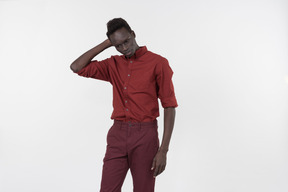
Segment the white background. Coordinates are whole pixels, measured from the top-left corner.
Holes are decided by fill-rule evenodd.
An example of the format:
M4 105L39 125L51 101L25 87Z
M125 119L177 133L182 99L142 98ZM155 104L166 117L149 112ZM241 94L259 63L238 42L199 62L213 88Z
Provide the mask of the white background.
M75 192L81 191L92 192L99 191L103 157L105 152L107 131L112 124L110 117L112 110L112 88L109 83L77 76L69 68L70 64L84 52L106 39L106 22L115 17L122 17L127 20L136 34L136 40L140 46L146 45L148 49L167 58L174 72L173 80L178 103L175 126L168 157L167 170L157 178L156 192L288 192L288 186L288 23L288 0L224 0L214 1L210 0L144 1L128 0L115 1L78 0L38 0L0 0L0 176L0 192ZM129 172L123 186L123 192L132 192L132 180ZM111 47L96 58L100 60L119 53ZM161 115L159 119L159 135L162 136L163 123Z

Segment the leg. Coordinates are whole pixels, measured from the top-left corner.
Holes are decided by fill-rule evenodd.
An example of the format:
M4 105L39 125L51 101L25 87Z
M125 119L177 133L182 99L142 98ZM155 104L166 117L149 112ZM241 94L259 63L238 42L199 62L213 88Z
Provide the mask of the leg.
M158 151L159 145L157 126L151 127L142 127L138 136L134 137L136 142L133 148L129 151L128 156L134 187L134 192L154 192L155 180L153 176L154 171L151 170L153 159Z
M125 158L113 159L105 161L104 162L102 174L101 188L100 192L121 192L121 188L122 186L128 170L128 165L127 158L123 157Z
M128 166L128 160L127 158L125 137L126 136L125 131L121 130L121 127L114 125L110 128L110 129L107 135L107 148L105 156L103 161L104 161L103 169L102 174L101 188L100 192L121 192L121 188L129 167Z

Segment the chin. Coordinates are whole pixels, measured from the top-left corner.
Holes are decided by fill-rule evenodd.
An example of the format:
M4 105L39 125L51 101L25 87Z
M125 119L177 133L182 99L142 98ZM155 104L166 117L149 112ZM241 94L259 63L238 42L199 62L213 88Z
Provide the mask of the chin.
M128 55L124 55L127 57L132 57L133 56L135 52L132 53Z

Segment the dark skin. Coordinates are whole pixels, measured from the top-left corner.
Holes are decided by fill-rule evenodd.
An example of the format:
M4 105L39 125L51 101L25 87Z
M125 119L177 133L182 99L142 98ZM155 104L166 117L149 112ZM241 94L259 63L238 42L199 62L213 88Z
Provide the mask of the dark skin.
M120 28L110 35L108 39L84 53L71 64L70 67L73 72L77 72L79 71L88 64L89 64L92 59L100 53L109 47L113 46L122 54L129 58L134 55L134 54L139 47L135 39L136 35L135 35L134 31L129 32L126 28ZM166 166L167 154L173 130L175 117L175 108L164 108L164 130L161 144L159 149L153 160L151 168L154 172L154 178L160 174L164 171Z

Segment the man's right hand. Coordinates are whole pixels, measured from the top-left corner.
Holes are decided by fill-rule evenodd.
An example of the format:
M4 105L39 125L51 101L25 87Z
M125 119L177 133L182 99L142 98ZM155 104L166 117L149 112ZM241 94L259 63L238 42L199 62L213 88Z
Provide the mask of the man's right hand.
M107 48L111 47L112 45L111 41L108 39L107 39L104 41L107 46Z
M86 66L86 65L90 63L93 58L106 49L112 46L112 44L109 39L106 39L106 40L99 44L93 48L89 50L76 59L70 66L70 69L74 72L76 73Z

